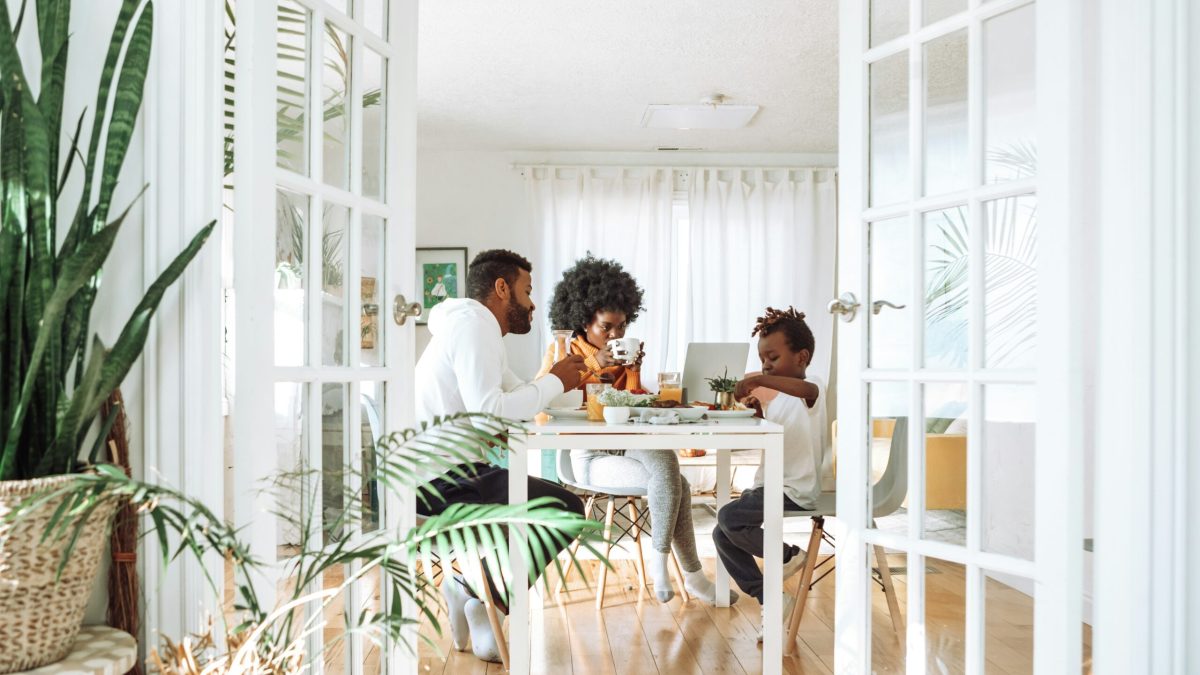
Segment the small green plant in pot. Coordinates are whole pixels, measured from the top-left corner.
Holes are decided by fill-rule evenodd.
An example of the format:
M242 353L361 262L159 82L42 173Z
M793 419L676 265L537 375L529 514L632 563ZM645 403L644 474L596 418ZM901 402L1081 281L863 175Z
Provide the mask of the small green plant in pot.
M719 410L728 410L734 408L736 402L734 396L739 380L735 378L728 377L728 368L726 368L722 376L717 376L704 379L715 395L714 403Z
M72 555L62 558L68 541L50 542L40 536L45 525L62 516L52 502L18 520L10 517L12 510L32 496L73 483L73 477L94 462L103 440L86 449L84 441L97 427L102 440L116 413L98 420L100 406L120 384L143 349L152 317L164 294L200 250L216 223L205 226L148 289L111 347L92 335L88 325L104 265L113 249L119 229L135 204L115 216L110 213L117 179L130 144L141 103L151 46L153 10L150 0L126 0L121 7L104 62L86 146L82 146L86 110L64 127L71 0L43 0L20 3L19 15L11 16L6 2L0 2L0 230L0 438L0 608L0 672L29 669L64 657L80 626L116 502L103 500L81 517L90 524L69 541ZM35 32L40 50L40 72L27 70L16 45L23 32ZM62 192L73 170L82 173L83 189L73 209Z

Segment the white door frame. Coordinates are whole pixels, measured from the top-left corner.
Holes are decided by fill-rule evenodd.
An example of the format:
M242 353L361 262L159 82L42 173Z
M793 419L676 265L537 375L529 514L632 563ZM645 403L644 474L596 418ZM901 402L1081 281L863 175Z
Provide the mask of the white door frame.
M1038 413L1035 495L1039 506L1034 563L979 550L982 472L978 447L968 457L968 531L966 548L867 529L869 501L857 477L870 475L867 458L866 389L858 375L867 367L865 319L838 330L839 412L839 518L846 526L846 535L839 539L835 668L840 673L862 672L870 651L870 587L866 573L869 543L908 552L910 616L924 616L923 556L930 556L967 564L967 586L982 589L981 567L1032 579L1036 586L1035 663L1039 673L1072 673L1080 670L1083 447L1083 415ZM1064 44L1047 44L1067 8L1053 0L1037 1L1039 180L974 187L949 197L922 198L914 187L912 199L893 208L866 208L868 153L867 49L870 0L844 0L841 15L840 104L839 291L854 291L869 313L866 282L867 245L863 223L964 202L972 210L972 250L983 243L980 200L1037 192L1042 226L1039 230L1038 288L1057 290L1041 294L1038 320L1039 360L1035 379L1040 411L1080 408L1083 379L1077 340L1082 328L1070 318L1085 312L1080 304L1065 313L1059 295L1086 292L1078 283L1065 284L1061 276L1071 277L1073 243L1067 231L1079 193L1072 182L1077 159L1073 133L1059 133L1074 120L1065 112L1080 107L1080 102L1063 103L1076 62L1063 59ZM907 45L898 40L870 50L872 59L909 49L909 144L911 181L919 185L923 134L919 45L932 36L963 27L969 31L970 97L975 103L968 122L971 161L980 154L981 113L980 16L991 16L1026 4L1018 0L991 2L968 0L968 12L924 27L920 0L910 7ZM983 600L978 589L966 597L965 655L969 674L983 667ZM909 425L909 485L924 484L923 435L917 425ZM973 392L980 382L1028 381L1027 376L970 370L960 375L934 373L916 377L920 380L958 378L972 383ZM918 626L908 625L907 672L925 673L925 638ZM910 532L917 532L925 495L909 490ZM977 354L983 342L979 326L983 311L981 305L972 307L971 350ZM972 405L968 427L979 429L984 419L979 405ZM982 268L975 263L971 286L981 287ZM914 316L914 346L920 344L921 318ZM973 165L970 186L980 185L981 167ZM911 390L911 405L918 406L919 386ZM917 307L922 294L917 283L912 297ZM882 378L907 382L908 375Z
M348 402L343 432L349 464L357 465L361 423L360 392L368 380L386 387L384 432L412 425L414 330L392 324L392 297L414 293L416 110L416 0L391 0L387 41L324 0L294 0L308 12L310 30L307 75L310 92L305 147L308 169L304 175L276 165L276 0L237 2L237 84L235 94L235 194L234 261L236 390L234 432L235 475L234 514L257 558L278 569L276 519L261 516L274 511L273 497L254 490L277 470L273 421L276 382L306 383L308 465L321 466L322 383L343 384ZM363 215L378 216L386 221L385 267L378 287L385 362L380 366L360 366L360 344L353 331L345 332L344 366L325 365L322 350L323 304L320 275L323 205L329 201L350 210L345 239L345 288L358 288ZM305 365L276 365L274 349L274 287L276 192L277 187L308 196L306 255L307 339ZM346 169L348 190L323 181L323 54L326 23L336 26L352 40L346 141L351 156ZM364 46L387 59L386 95L386 203L362 196L362 67ZM412 522L412 508L389 495L382 502L385 527ZM353 634L347 645L349 672L361 672L366 648L362 634ZM416 672L416 660L393 644L388 671ZM360 293L344 291L346 324L354 328L361 313ZM349 592L345 606L356 612L366 584L356 584ZM361 16L366 1L355 0L353 16ZM260 599L272 606L275 600L264 592ZM323 665L319 658L312 666L319 673Z
M1200 361L1196 354L1200 325L1200 276L1194 268L1200 249L1197 220L1200 215L1200 46L1196 41L1200 12L1191 0L1109 1L1091 4L1096 42L1084 45L1088 58L1098 65L1098 76L1087 81L1098 104L1092 120L1098 131L1096 174L1098 255L1097 299L1089 308L1098 315L1096 381L1095 575L1096 607L1093 645L1097 673L1180 673L1200 670L1200 588L1193 575L1200 558L1200 524L1194 498L1200 467L1195 455L1200 434ZM1130 364L1129 368L1112 368L1114 356Z
M220 1L158 0L154 7L154 43L142 111L145 134L143 157L147 188L144 205L143 264L144 284L147 288L202 226L221 217L223 8ZM219 227L176 284L168 291L152 325L142 359L144 395L141 424L143 447L141 471L145 480L171 486L207 503L220 513L224 493L221 358L221 231ZM138 640L143 649L156 648L159 634L176 639L206 630L208 617L219 614L220 604L206 581L205 567L213 579L223 579L221 555L212 553L203 564L185 555L164 570L157 538L143 538L140 566L146 592L143 633Z

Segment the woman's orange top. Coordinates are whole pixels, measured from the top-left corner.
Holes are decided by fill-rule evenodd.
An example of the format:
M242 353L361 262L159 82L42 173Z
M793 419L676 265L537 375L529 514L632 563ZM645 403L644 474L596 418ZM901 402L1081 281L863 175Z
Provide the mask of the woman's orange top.
M596 355L600 350L587 341L584 337L576 336L569 344L570 353L583 356L586 365L592 372L585 374L580 385L580 389L589 383L595 383L599 381L594 373L598 372L611 377L611 383L614 388L627 391L641 388L640 371L619 365L601 369L596 359ZM555 362L555 345L551 343L544 356L542 366L538 374L539 378L548 373Z

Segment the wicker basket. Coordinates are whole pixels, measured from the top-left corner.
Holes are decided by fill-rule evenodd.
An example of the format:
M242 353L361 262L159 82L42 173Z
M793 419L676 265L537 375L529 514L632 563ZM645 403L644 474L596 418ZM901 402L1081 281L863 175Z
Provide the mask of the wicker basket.
M0 674L34 668L63 659L70 651L81 627L86 606L96 582L99 564L106 549L111 524L116 505L115 500L107 500L94 511L78 540L60 579L56 582L56 575L66 540L40 542L41 536L57 505L50 504L13 523L3 523L4 517L27 498L41 492L61 487L71 480L72 476L57 476L32 480L0 482Z

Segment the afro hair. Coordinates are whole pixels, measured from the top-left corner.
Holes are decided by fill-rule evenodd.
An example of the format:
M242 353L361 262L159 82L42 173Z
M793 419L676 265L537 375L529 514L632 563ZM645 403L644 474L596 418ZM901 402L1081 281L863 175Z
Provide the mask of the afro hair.
M586 333L586 326L592 322L598 311L617 311L625 313L627 323L634 323L643 307L643 291L632 276L617 261L597 258L588 252L587 256L565 271L555 288L549 311L552 326L557 329L571 329L577 336Z

